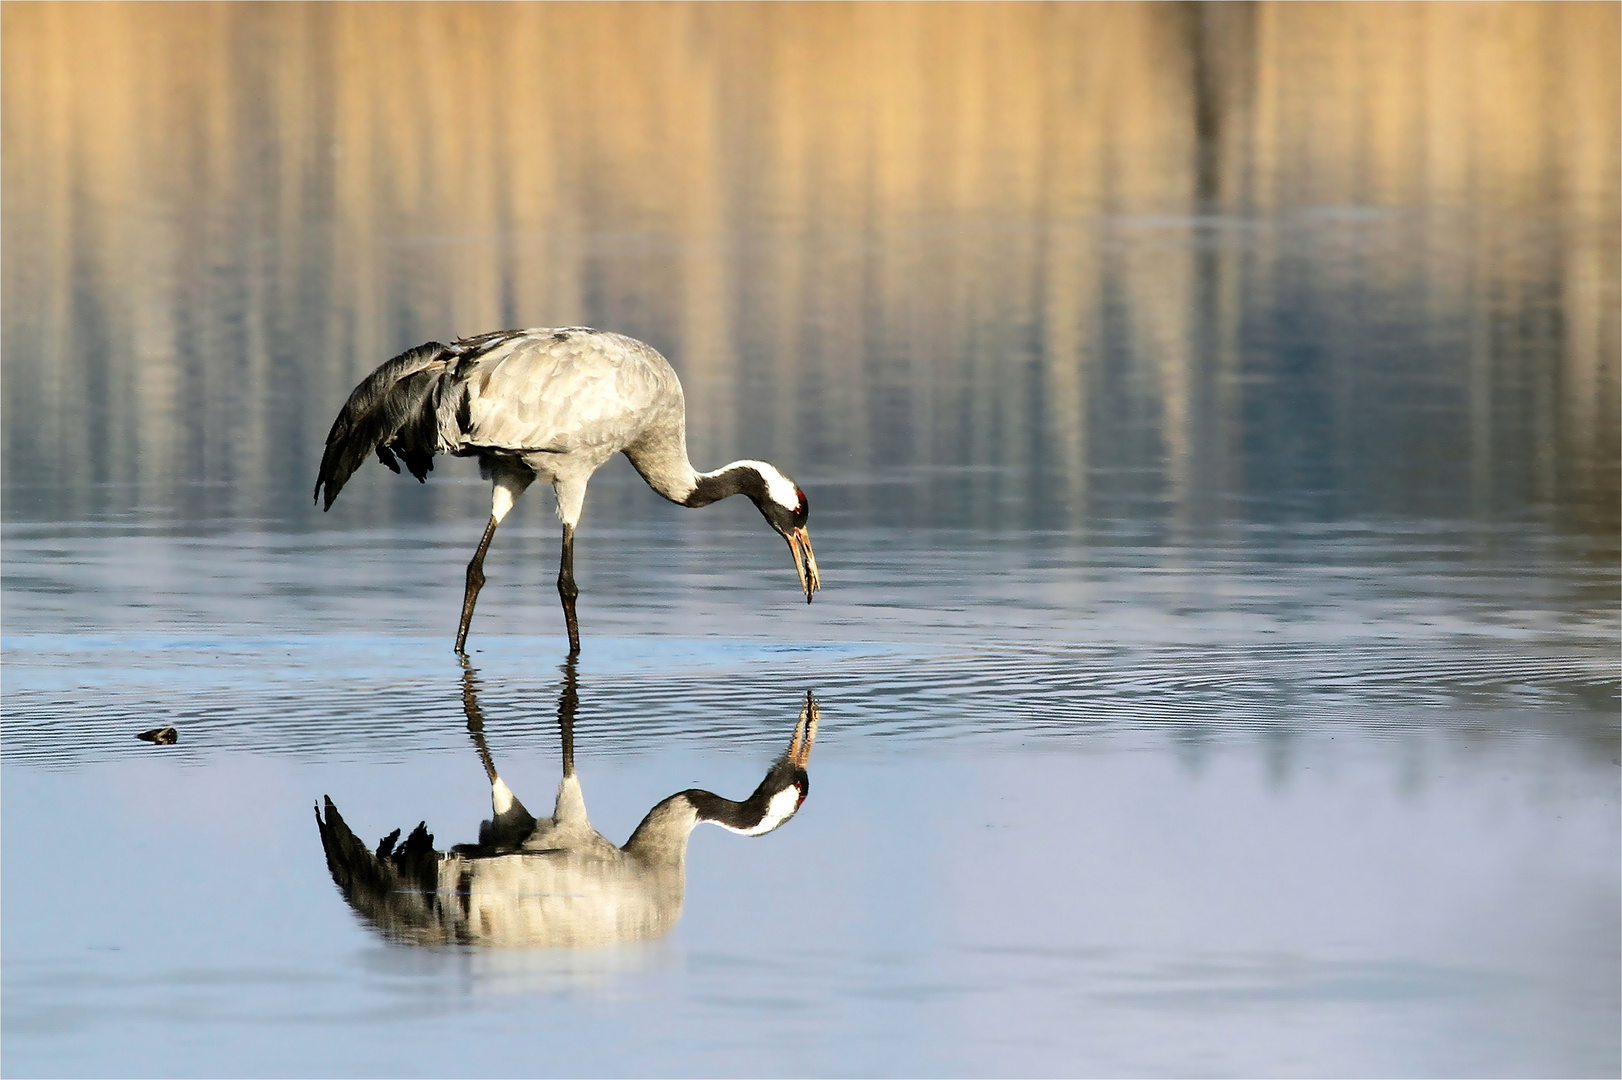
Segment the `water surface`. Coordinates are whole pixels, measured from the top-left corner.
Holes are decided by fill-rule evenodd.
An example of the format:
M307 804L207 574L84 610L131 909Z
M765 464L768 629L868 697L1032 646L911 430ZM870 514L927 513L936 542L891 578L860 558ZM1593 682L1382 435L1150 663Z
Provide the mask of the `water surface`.
M1614 5L192 6L3 6L4 568L4 1069L10 1075L1614 1075L1621 1069L1617 595L1617 10ZM594 826L619 843L655 802L689 786L742 798L780 751L808 689L823 706L808 799L794 820L764 838L695 832L680 922L661 940L588 951L405 946L365 925L332 885L311 810L327 794L367 842L423 820L441 848L474 839L491 806L450 641L488 490L469 462L442 462L425 487L366 466L326 516L308 503L323 433L353 381L397 350L507 324L617 328L654 342L684 378L697 464L768 457L807 489L825 590L807 607L784 547L738 499L695 513L661 503L621 461L593 480L577 554L583 641L574 747ZM545 811L558 781L563 644L550 494L533 490L498 532L470 641L490 754L530 810ZM175 726L173 747L134 735Z

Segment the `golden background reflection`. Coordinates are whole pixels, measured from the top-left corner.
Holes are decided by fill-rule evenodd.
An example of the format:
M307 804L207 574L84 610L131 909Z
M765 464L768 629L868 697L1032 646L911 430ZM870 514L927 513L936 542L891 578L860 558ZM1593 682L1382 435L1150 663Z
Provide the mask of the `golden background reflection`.
M1589 524L1615 521L1618 424L1618 9L1615 4L73 4L6 2L2 17L6 514L47 518L159 503L206 515L274 515L308 484L330 416L358 376L407 345L507 326L593 324L646 338L670 356L687 382L695 461L765 456L827 479L923 466L976 466L960 518L985 519L1010 484L1041 493L1035 519L1076 522L1103 475L1118 471L1175 508L1204 496L1306 488L1351 493L1338 505L1407 511L1433 504L1426 470L1467 509L1559 504ZM940 511L927 491L905 513Z

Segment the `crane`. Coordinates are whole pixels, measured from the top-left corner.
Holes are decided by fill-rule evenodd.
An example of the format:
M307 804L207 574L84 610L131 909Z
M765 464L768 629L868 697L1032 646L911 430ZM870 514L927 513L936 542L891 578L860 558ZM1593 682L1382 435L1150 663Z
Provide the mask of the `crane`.
M353 390L328 433L314 494L328 511L349 477L373 453L396 474L402 464L423 483L437 453L477 458L482 476L492 482L491 516L466 572L464 597L455 650L463 654L476 601L485 581L483 562L496 529L520 495L539 477L553 484L563 528L558 584L572 656L580 650L573 565L574 540L589 478L616 453L623 453L655 492L676 504L697 508L738 493L748 497L790 548L808 604L821 582L806 525L809 505L801 488L777 467L759 460L737 460L708 473L696 471L687 455L685 402L680 382L666 358L642 341L586 327L501 330L443 344L428 341L382 364Z

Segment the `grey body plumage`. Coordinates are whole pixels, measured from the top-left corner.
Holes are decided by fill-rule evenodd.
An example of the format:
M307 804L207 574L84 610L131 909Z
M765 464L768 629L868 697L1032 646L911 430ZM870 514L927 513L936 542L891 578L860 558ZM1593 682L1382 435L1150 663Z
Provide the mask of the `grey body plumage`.
M624 453L651 488L670 501L694 508L733 494L746 494L789 544L808 602L821 583L805 525L809 507L802 491L782 472L764 461L737 461L707 474L695 471L687 455L684 398L679 378L664 357L647 344L622 335L580 327L499 331L443 344L430 341L382 364L352 392L328 434L314 497L328 510L354 471L373 453L396 473L403 466L424 481L437 454L477 457L483 475L492 481L492 514L469 569L456 650L462 652L477 596L484 582L483 558L497 526L523 491L538 477L554 486L564 534L558 585L573 655L579 648L572 561L573 538L590 476L616 453Z

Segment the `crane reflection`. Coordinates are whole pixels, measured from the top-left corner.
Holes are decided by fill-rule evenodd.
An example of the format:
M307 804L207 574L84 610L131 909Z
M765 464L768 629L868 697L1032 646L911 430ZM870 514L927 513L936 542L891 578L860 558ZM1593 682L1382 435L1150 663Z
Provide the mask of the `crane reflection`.
M677 792L653 806L623 846L615 845L591 827L574 763L573 732L578 693L575 663L569 660L558 705L563 774L551 817L535 818L501 779L486 743L475 671L464 662L463 700L468 730L491 785L492 817L481 824L478 841L439 852L423 822L401 841L398 828L372 849L357 839L328 796L315 813L330 874L347 901L361 916L393 940L416 945L469 944L495 946L587 947L659 937L673 927L684 902L686 852L691 831L706 821L747 836L765 835L794 817L809 790L807 767L820 715L814 697L808 692L789 745L751 795L738 802L698 788Z

